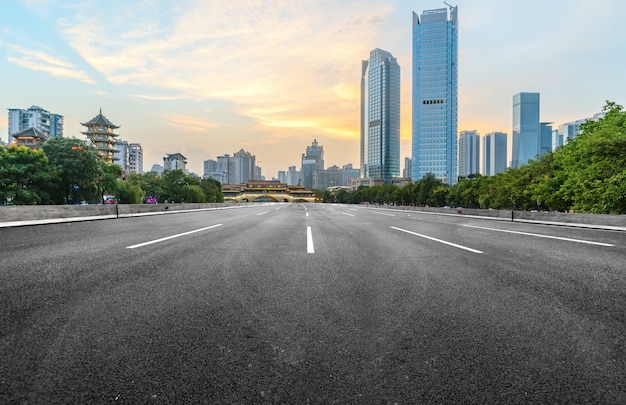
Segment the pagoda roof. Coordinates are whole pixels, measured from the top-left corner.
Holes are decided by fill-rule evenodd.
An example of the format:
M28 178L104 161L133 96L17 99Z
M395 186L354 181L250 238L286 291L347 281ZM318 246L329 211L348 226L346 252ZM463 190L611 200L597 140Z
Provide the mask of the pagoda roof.
M49 137L44 133L44 132L39 129L35 127L31 127L14 134L10 135L16 138L21 137L27 137L40 138L44 139Z
M118 128L120 127L114 124L105 117L102 113L101 109L100 108L100 113L89 121L85 123L81 123L81 125L88 126L96 125L97 126L106 126L114 128Z

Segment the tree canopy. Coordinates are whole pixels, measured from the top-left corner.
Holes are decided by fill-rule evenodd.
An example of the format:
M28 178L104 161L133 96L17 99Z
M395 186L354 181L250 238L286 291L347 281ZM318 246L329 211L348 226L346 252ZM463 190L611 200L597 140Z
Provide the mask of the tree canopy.
M607 114L601 119L588 121L581 126L582 132L575 138L553 152L546 153L518 168L511 168L494 176L472 175L466 178L460 178L456 185L448 186L429 173L414 183L410 183L401 189L393 190L394 186L386 185L367 188L363 187L351 192L339 191L335 197L338 202L351 203L379 203L427 206L459 206L475 208L575 211L589 213L626 214L626 113L620 105L608 101L603 110Z

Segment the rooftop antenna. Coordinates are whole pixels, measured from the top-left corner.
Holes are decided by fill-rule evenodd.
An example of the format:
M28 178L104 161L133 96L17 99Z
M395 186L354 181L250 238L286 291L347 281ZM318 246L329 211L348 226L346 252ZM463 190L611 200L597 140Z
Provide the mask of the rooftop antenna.
M452 6L446 2L444 0L444 4L446 5L451 9L454 7Z

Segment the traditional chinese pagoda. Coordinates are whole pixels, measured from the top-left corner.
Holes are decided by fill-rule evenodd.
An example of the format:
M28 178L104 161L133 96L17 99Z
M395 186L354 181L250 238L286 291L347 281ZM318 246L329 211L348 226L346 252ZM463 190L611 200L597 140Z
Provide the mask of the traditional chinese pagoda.
M100 108L100 112L96 117L85 123L80 124L88 128L83 133L91 142L93 146L97 149L100 156L105 162L111 164L120 158L115 157L116 149L115 150L116 139L119 135L113 131L119 127L104 117Z

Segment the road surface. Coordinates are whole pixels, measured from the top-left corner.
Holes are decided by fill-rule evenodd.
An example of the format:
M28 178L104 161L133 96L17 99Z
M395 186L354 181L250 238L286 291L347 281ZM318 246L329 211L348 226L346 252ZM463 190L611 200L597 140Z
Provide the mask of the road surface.
M560 227L325 204L279 204L237 209L0 229L0 403L274 404L557 403L626 404L626 232Z

